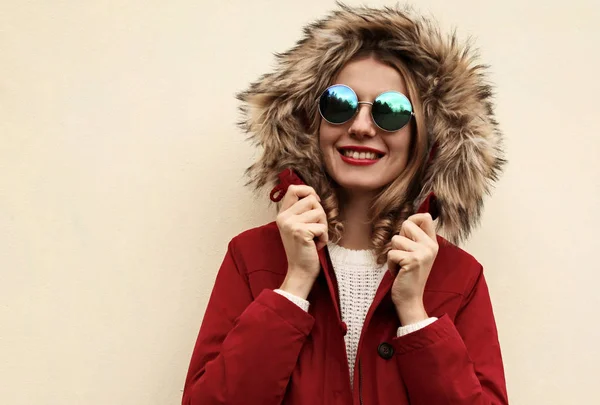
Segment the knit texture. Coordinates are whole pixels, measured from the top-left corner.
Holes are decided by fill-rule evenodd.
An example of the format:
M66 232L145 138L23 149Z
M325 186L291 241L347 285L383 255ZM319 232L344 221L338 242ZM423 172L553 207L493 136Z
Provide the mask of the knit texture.
M397 336L400 337L417 331L425 327L430 325L438 319L437 317L431 317L424 320L420 321L416 323L410 324L404 326L400 326L397 330Z
M309 301L306 300L293 294L286 291L280 289L276 289L275 292L280 294L287 298L291 301L297 305L306 312L308 312L309 306Z
M346 324L348 328L345 338L351 384L353 380L354 367L359 340L366 315L373 300L377 289L387 269L387 264L377 265L376 256L373 250L351 250L330 242L328 246L331 260L338 284L342 319Z
M366 315L372 303L378 287L387 269L387 262L382 265L377 264L375 250L356 250L348 249L333 243L329 241L328 248L338 285L342 320L346 323L348 330L344 338L350 375L350 385L353 383L354 368L359 340L364 323ZM433 323L437 318L433 317L417 323L398 327L397 336L402 336L416 331ZM277 288L274 291L284 296L307 312L309 308L309 301Z

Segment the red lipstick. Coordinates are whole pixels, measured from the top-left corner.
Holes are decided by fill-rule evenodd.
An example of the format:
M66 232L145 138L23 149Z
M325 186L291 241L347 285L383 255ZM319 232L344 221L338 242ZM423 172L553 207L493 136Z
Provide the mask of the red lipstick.
M385 154L377 149L361 146L355 146L351 145L351 146L342 147L337 150L341 158L344 162L352 165L361 166L365 166L374 164ZM352 157L346 156L343 153L344 150L349 150L359 152L370 152L375 153L378 157L375 159L356 159Z

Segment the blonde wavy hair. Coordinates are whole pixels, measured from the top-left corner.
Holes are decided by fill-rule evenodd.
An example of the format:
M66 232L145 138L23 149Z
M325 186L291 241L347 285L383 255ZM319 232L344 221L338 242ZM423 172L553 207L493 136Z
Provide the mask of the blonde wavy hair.
M391 248L391 237L400 230L403 222L414 213L413 203L418 196L421 189L423 175L428 155L428 142L426 125L421 101L416 81L406 62L391 53L381 49L371 49L365 48L358 51L350 60L354 60L371 57L396 69L404 79L415 116L411 126L411 138L409 156L407 164L401 175L382 189L373 200L370 209L369 219L372 225L370 249L374 249L378 264L384 264L387 260L387 254ZM333 243L338 243L342 237L344 230L344 224L340 217L340 189L333 179L326 173L321 153L321 161L325 179L330 184L316 184L315 188L322 197L321 203L327 215L329 238ZM319 135L320 115L311 124L310 132Z
M318 110L318 97L338 71L353 57L371 55L397 69L405 79L416 116L412 123L412 148L407 168L373 199L371 214L372 244L382 262L386 258L390 239L400 228L406 217L425 202L430 203L438 218L436 228L452 245L466 240L481 218L485 196L490 195L506 164L503 142L504 136L496 119L494 108L494 89L488 78L490 66L480 63L477 50L470 41L460 41L454 32L449 35L443 34L436 21L413 13L409 8L392 7L380 8L342 6L332 13L305 26L302 38L286 51L276 54L276 62L273 70L261 76L237 96L242 114L238 126L262 152L246 171L250 183L258 193L267 185L275 185L286 170L294 172L305 183L315 188L327 208L332 240L339 240L344 230L334 183L327 175L320 148L318 132L320 121Z

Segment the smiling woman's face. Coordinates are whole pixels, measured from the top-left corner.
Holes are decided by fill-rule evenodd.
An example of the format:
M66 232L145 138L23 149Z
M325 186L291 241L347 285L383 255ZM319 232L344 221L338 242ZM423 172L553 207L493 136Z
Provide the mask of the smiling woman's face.
M343 189L362 192L373 192L387 185L400 175L406 167L408 161L413 121L396 132L387 132L379 128L373 121L371 115L371 105L359 104L359 110L351 120L341 125L335 125L321 119L319 131L319 141L328 173ZM355 91L359 100L372 102L379 94L389 90L398 91L408 96L404 79L396 69L370 57L350 61L337 75L333 83L347 85ZM374 156L365 156L348 154L344 149L354 147L367 147L379 152L373 164L366 164Z

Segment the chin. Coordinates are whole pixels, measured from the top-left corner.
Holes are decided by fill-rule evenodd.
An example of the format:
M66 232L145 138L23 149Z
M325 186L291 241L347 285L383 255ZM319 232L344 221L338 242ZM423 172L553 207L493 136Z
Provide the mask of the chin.
M366 175L355 175L351 176L343 175L334 175L333 178L341 188L345 190L349 190L363 192L372 192L377 191L386 185L386 182L376 181L373 177Z

